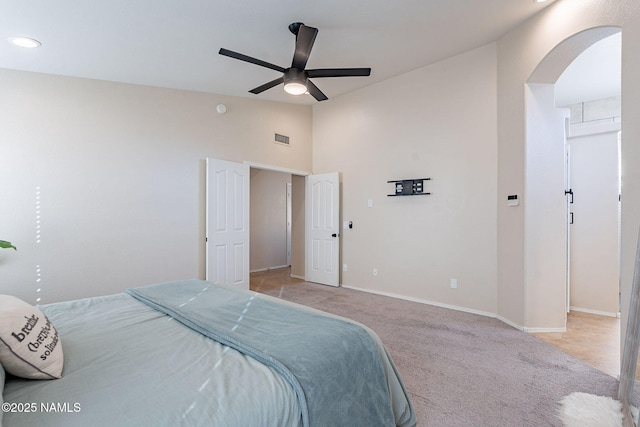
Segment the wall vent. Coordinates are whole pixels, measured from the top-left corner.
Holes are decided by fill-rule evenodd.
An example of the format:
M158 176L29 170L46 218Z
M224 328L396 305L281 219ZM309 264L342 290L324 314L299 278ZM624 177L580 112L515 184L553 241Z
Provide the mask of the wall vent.
M290 145L290 138L287 136L276 133L275 132L275 137L274 142L286 145Z

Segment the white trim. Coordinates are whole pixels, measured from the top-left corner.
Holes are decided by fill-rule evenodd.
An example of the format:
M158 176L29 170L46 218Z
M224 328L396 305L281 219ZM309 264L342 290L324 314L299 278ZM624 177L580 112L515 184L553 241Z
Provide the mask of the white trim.
M562 328L529 328L525 327L522 331L529 333L562 333L567 332L566 327Z
M306 281L305 277L297 275L295 275L291 274L290 277L302 280L305 280Z
M591 122L585 122L570 124L569 130L569 134L566 138L569 139L585 136L607 133L617 132L621 130L621 121L613 121L620 118L614 118L598 120Z
M512 327L521 331L525 331L525 327L524 327L513 322L501 316L496 315L495 318L503 322Z
M311 175L310 172L280 167L262 164L248 161L242 162L252 168L267 170L278 172L287 173L294 175L305 176Z
M289 177L289 180L286 184L286 190L285 188L286 196L286 259L287 265L291 266L292 248L292 186L291 177Z
M258 272L269 271L278 269L287 268L291 266L289 265L283 265L281 266L275 266L251 270L250 273L254 273Z
M424 304L429 305L450 309L458 311L470 313L492 318L498 318L495 314L491 313L467 308L420 299L397 294L367 289L351 286L346 285L342 285L343 288L366 292L408 301L416 302Z
M465 307L450 305L417 298L381 291L367 289L346 285L342 285L343 288L375 294L398 299L449 309L457 311L480 315L485 317L494 318L518 330L528 333L566 332L566 328L530 328L519 325L501 316L499 316L493 313L471 309Z
M598 315L609 317L618 318L620 317L620 313L616 313L606 312L594 310L583 308L571 306L570 309L573 311L581 312Z

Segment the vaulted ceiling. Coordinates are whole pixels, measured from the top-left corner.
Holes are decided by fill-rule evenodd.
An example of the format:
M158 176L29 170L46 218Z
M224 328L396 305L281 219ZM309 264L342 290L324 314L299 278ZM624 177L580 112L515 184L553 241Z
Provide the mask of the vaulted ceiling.
M545 7L553 6L553 0L538 4L532 0L362 0L358 1L330 0L250 0L234 1L212 0L113 0L102 2L79 0L29 0L3 2L0 12L0 68L4 68L131 83L305 104L317 103L310 95L295 96L286 94L279 85L257 96L247 91L280 76L276 71L219 55L218 50L222 47L284 67L290 67L295 41L287 26L294 21L320 29L308 63L308 68L372 67L371 77L323 78L314 82L330 98L335 97L458 54L495 40ZM35 49L18 48L5 41L12 36L28 36L41 42L42 46Z

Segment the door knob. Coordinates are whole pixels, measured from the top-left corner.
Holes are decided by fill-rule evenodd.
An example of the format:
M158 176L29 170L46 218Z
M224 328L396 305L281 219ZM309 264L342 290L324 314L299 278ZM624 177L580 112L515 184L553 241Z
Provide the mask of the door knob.
M334 237L338 237L340 235L338 234L334 233L330 236Z

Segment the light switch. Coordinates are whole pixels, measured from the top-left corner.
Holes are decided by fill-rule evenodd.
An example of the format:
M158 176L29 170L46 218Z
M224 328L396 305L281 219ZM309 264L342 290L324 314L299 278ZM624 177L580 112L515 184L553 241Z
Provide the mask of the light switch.
M368 208L372 208L373 206L373 200L371 199L370 198L367 202L367 206Z

